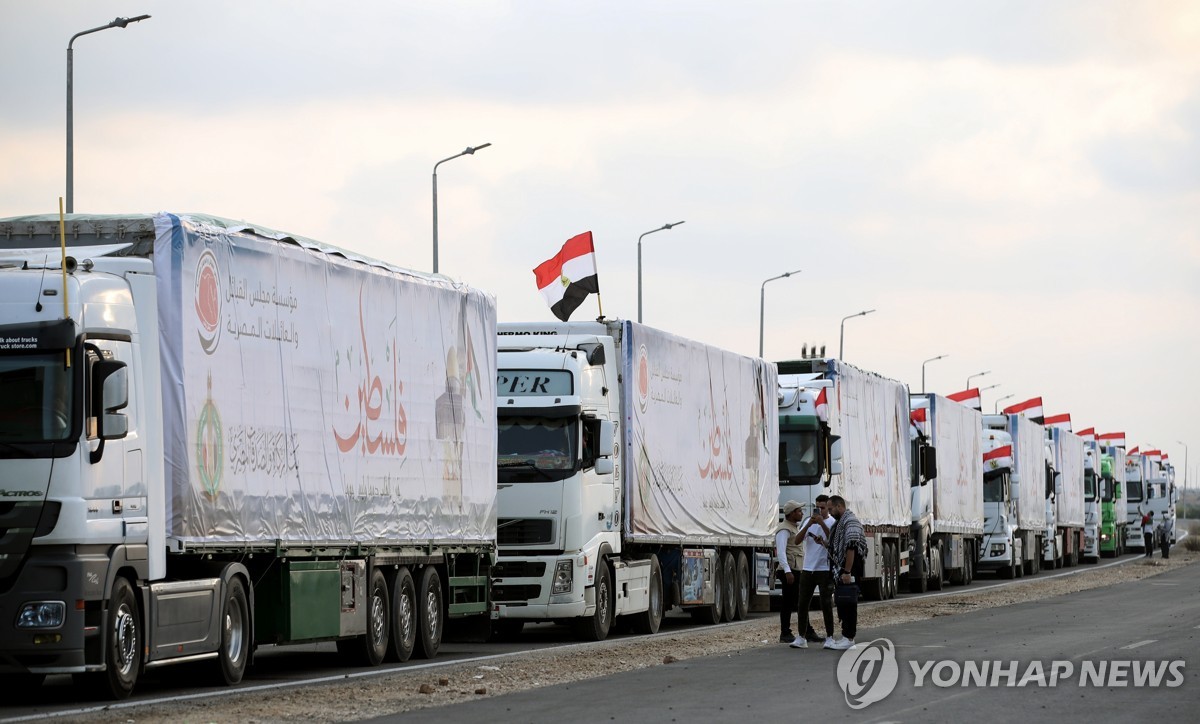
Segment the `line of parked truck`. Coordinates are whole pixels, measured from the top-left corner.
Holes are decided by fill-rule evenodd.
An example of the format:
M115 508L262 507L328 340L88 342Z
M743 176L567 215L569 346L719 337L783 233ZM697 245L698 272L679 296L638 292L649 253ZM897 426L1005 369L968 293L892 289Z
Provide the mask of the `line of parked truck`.
M102 697L125 698L146 669L202 660L219 683L238 683L260 645L334 640L340 653L365 665L435 656L448 628L471 626L511 638L530 621L557 621L596 641L619 629L654 633L672 607L708 623L739 619L768 606L773 589L774 539L780 502L840 493L864 523L869 539L864 594L877 599L969 581L984 567L1012 577L1142 546L1133 521L1142 509L1174 517L1173 469L1160 459L1045 427L1021 415L987 415L937 394L912 394L899 382L824 357L772 364L625 320L498 325L492 296L444 277L403 270L303 237L205 215L148 215L0 218L0 656L0 673L10 685L39 685L48 674L72 674Z

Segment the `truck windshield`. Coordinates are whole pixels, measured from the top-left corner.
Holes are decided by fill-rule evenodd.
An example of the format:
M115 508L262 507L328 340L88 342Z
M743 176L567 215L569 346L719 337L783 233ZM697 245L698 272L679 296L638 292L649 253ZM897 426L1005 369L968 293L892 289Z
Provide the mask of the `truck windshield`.
M13 443L64 442L70 438L73 416L73 400L71 392L71 370L65 367L63 352L6 355L0 359L0 442Z
M1096 474L1091 470L1085 470L1085 501L1090 502L1096 500Z
M1142 481L1128 481L1126 489L1127 499L1128 502L1140 502L1143 500Z
M779 473L780 481L792 484L814 484L819 482L822 471L822 464L820 452L820 438L817 431L781 431L779 438Z
M1005 477L1003 472L995 472L997 473L985 474L984 481L983 498L984 502L1004 502L1003 494L1004 490L1003 482Z
M509 417L505 416L498 419L498 468L501 482L540 482L561 480L574 474L578 466L578 418Z

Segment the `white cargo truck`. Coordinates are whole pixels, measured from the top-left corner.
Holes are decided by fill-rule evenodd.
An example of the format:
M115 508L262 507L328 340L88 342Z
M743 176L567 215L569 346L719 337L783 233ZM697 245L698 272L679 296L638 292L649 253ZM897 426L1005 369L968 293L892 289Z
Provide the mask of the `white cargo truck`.
M863 524L869 541L862 590L869 599L893 598L909 569L912 512L910 491L911 455L908 391L906 385L834 359L806 359L779 363L780 502L792 499L811 505L819 494L841 495Z
M1098 563L1101 553L1100 547L1101 539L1101 453L1099 444L1094 440L1084 439L1084 539L1082 551L1082 560L1086 563Z
M983 464L981 435L982 417L979 411L936 394L912 394L910 401L912 427L915 445L913 459L919 461L932 455L934 470L920 470L921 464L915 465L911 497L912 549L907 581L910 591L923 592L930 586L939 590L945 581L958 585L972 583L984 532L983 489ZM928 478L921 473L933 472Z
M436 654L448 618L487 614L487 574L495 551L495 302L489 295L446 279L393 268L314 241L216 217L165 214L66 217L63 244L57 216L0 219L0 472L4 535L0 540L0 678L7 688L40 683L46 674L71 673L105 697L126 697L147 668L206 660L217 682L239 682L258 645L337 640L341 652L364 664Z
M1100 555L1106 557L1117 557L1124 555L1127 537L1126 469L1125 460L1125 452L1123 446L1102 446L1101 473L1100 489L1101 503Z
M1080 562L1083 547L1084 511L1084 445L1082 439L1062 428L1047 428L1047 442L1050 448L1050 457L1053 461L1053 503L1047 507L1047 531L1044 549L1043 562L1054 567L1073 566Z
M493 567L492 614L498 634L514 636L527 621L551 620L572 624L583 639L601 640L615 624L648 634L657 631L665 612L677 605L708 624L744 618L760 594L770 592L773 538L778 512L778 424L773 412L776 379L775 366L625 320L591 322L499 324L498 374L499 476L498 563Z
M1011 578L1040 571L1046 524L1046 507L1049 496L1045 435L1044 427L1025 417L1017 415L983 415L984 508L984 536L979 568L997 571L1002 577Z
M1142 525L1142 515L1149 511L1146 488L1144 456L1139 453L1127 454L1125 461L1126 489L1126 517L1127 521L1125 541L1125 547L1131 551L1144 553L1145 549Z

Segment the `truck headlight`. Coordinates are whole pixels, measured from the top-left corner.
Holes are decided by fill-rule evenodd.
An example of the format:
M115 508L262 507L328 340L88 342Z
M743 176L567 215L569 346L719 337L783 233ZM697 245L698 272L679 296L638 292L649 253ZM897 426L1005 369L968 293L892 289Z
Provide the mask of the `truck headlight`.
M559 594L571 592L573 585L573 563L571 559L557 560L552 585L552 594Z
M63 625L65 614L65 604L60 601L38 601L25 603L18 612L16 622L16 628L57 628Z
M1101 535L1101 539L1102 541L1106 541L1110 539L1110 535L1106 533L1102 534Z

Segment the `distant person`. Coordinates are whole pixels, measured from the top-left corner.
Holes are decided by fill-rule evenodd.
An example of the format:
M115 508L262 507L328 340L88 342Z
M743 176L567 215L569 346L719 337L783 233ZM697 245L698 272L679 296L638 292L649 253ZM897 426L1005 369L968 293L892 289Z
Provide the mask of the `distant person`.
M1141 523L1145 549L1145 557L1152 558L1154 547L1154 531L1153 510L1143 515Z
M780 612L780 643L790 644L797 640L803 640L803 627L800 638L794 635L790 627L792 613L797 611L797 607L799 584L799 571L803 568L804 558L803 547L797 536L799 532L798 523L804 516L803 504L790 499L782 507L784 517L777 527L776 536L776 554L777 566L776 575L780 582L782 597ZM808 618L797 612L798 626Z
M1173 521L1165 516L1159 522L1157 529L1159 544L1164 559L1169 559Z
M827 642L825 648L837 650L846 650L854 648L857 622L857 596L858 582L862 577L865 570L865 558L867 547L864 529L856 515L847 509L845 499L836 495L829 498L829 513L837 521L830 535L830 567L837 585L853 588L852 595L843 601L839 595L836 605L843 635Z
M837 522L826 512L829 506L829 496L822 494L816 498L816 508L799 529L799 536L803 541L804 548L803 565L799 578L798 622L801 633L790 646L798 648L807 648L807 641L832 643L834 633L833 608L833 578L830 570L827 546L831 530ZM808 614L812 596L817 587L820 592L820 601L826 635L822 638L818 636L809 622Z

